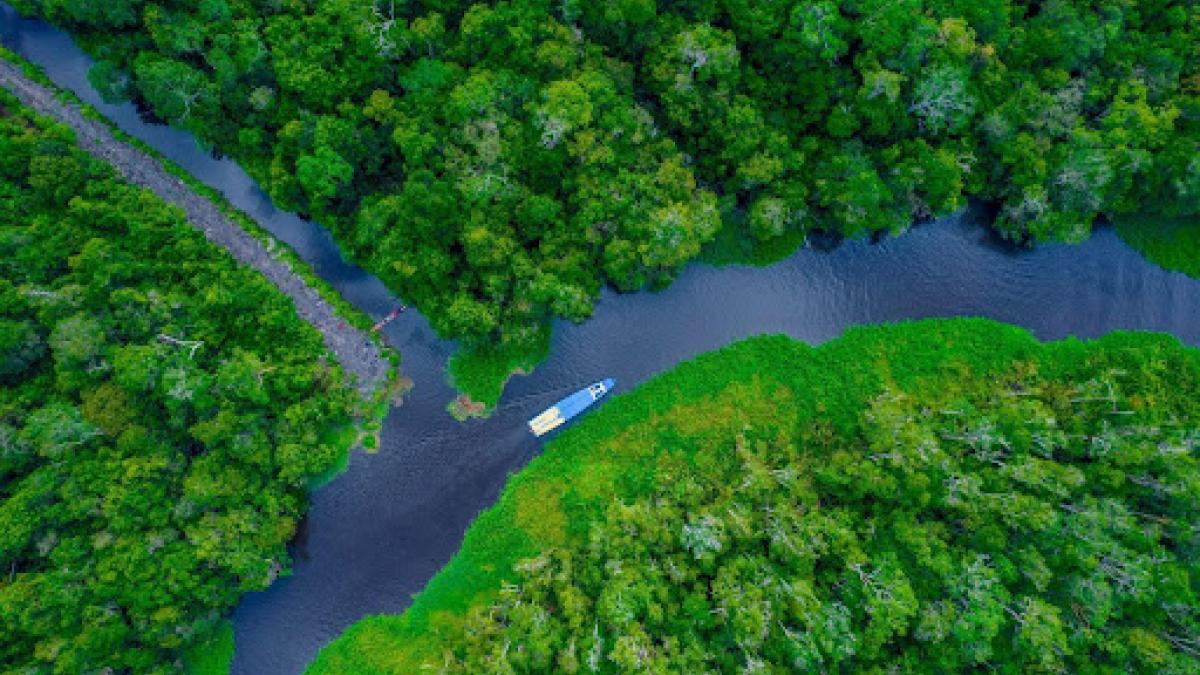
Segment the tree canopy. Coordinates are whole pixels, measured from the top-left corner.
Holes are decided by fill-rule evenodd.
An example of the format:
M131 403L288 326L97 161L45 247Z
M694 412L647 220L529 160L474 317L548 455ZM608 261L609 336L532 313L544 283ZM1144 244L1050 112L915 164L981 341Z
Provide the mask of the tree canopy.
M751 242L799 241L815 229L855 236L904 230L913 220L952 212L973 195L997 204L997 229L1014 240L1082 239L1096 218L1147 210L1194 218L1200 211L1200 19L1196 3L1179 0L1057 0L1035 3L994 0L463 1L459 0L116 2L17 0L18 8L39 12L77 32L100 60L93 77L111 95L135 95L162 119L188 128L244 164L280 205L310 214L329 226L349 253L423 311L441 335L530 366L552 318L586 318L604 283L626 290L665 283L725 227Z
M1038 344L1022 331L982 320L950 320L857 330L817 350L778 336L751 339L697 359L613 401L556 440L507 487L499 503L473 523L462 550L402 616L366 619L321 653L309 673L582 673L1005 672L1195 672L1200 665L1200 561L1195 553L1200 465L1200 353L1158 335L1115 334L1098 341Z
M77 149L70 131L24 109L5 92L0 92L0 662L5 673L178 673L180 653L209 637L244 592L263 589L289 567L286 547L304 510L309 482L337 466L355 440L364 402L327 352L317 331L300 320L291 301L257 273L240 267L187 223L182 212L117 178L111 168Z

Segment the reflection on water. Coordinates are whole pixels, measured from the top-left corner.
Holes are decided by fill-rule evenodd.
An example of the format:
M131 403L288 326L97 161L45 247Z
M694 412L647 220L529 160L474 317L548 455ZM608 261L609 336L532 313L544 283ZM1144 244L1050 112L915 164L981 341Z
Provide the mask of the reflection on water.
M621 296L606 291L588 323L557 325L551 359L530 377L514 378L493 418L457 424L443 409L452 396L442 370L451 345L439 340L414 310L387 327L386 339L402 351L404 372L417 383L403 407L393 410L385 422L380 452L353 456L348 471L316 494L295 546L295 572L264 592L247 596L234 614L237 648L233 671L245 675L299 674L320 648L355 620L372 613L398 613L455 551L471 518L494 501L506 478L540 451L540 444L525 432L524 421L567 391L602 377L615 377L623 390L692 356L746 336L767 332L785 333L812 343L826 342L856 324L937 316L977 315L1026 326L1039 338L1094 337L1118 328L1169 331L1190 345L1200 344L1200 282L1151 266L1104 227L1079 246L1050 245L1023 252L1001 242L979 222L986 214L967 211L875 245L853 241L824 252L808 249L767 269L689 267L667 291ZM356 306L379 317L396 304L378 280L342 260L328 234L318 226L278 210L234 163L212 158L186 134L141 121L132 106L103 105L86 82L87 59L65 35L41 23L21 20L0 2L0 41L45 69L47 74L226 196L295 249Z

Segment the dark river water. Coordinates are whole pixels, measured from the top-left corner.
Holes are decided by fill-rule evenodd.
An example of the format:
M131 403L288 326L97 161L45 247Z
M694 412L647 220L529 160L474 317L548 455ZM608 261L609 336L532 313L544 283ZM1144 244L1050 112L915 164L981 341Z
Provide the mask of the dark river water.
M464 531L478 512L494 502L507 477L540 451L540 443L525 431L524 421L565 393L602 377L616 377L620 392L699 353L753 334L779 332L813 343L826 342L856 324L940 316L983 316L1027 327L1039 338L1092 337L1120 328L1170 332L1190 345L1200 344L1200 282L1159 269L1122 244L1110 228L1101 228L1083 245L1046 245L1031 251L1015 251L995 242L978 214L970 211L913 229L881 244L847 243L828 253L807 249L767 269L690 266L668 290L659 293L603 294L593 318L581 325L557 325L551 358L531 376L513 379L493 417L460 425L444 411L453 394L445 379L444 366L453 344L438 340L422 317L411 310L387 328L385 338L402 352L404 373L417 385L402 406L392 410L385 423L381 450L353 455L347 472L313 495L308 521L293 547L295 573L264 592L248 595L234 613L236 652L233 671L239 675L292 675L302 672L320 648L356 620L373 613L398 613L458 548ZM85 80L89 60L66 35L40 22L24 20L0 2L0 43L41 66L52 80L98 108L126 132L143 140L217 190L292 247L353 304L374 316L382 316L398 302L376 278L343 261L328 234L317 225L276 209L258 187L231 161L215 159L187 134L142 121L132 105L104 105Z

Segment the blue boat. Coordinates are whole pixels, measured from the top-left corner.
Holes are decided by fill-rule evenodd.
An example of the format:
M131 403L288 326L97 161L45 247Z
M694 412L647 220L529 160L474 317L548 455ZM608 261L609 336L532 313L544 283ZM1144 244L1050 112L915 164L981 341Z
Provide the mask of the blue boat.
M562 425L581 413L611 391L615 385L615 380L608 378L590 385L564 398L528 422L529 426L533 434L539 437Z

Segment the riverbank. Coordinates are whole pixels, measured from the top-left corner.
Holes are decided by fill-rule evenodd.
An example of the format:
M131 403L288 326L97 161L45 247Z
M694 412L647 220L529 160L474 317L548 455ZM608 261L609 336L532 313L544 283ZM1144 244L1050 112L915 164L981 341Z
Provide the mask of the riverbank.
M0 606L5 607L0 660L15 667L144 672L194 656L192 648L228 625L221 620L247 592L265 589L289 569L288 543L307 505L309 485L336 467L377 423L380 385L363 392L363 381L339 365L320 330L301 318L296 302L251 266L242 264L185 217L185 211L120 175L115 167L81 148L77 131L29 105L30 91L21 99L0 85L0 269L0 435L8 439L0 467L5 486L0 504L0 561L9 572L0 583ZM205 653L228 661L228 640L219 640L220 654ZM86 609L99 605L113 610L93 618ZM46 587L71 589L69 593L46 595Z
M812 476L825 462L801 468L798 484L843 480L861 463L867 467L884 460L856 458L864 447L881 454L900 437L885 432L875 441L861 436L867 428L894 412L884 394L947 407L959 397L998 391L995 382L1049 382L1047 391L1083 386L1118 373L1138 415L1150 420L1176 420L1200 413L1191 395L1200 383L1200 354L1166 335L1116 332L1097 340L1040 343L1024 330L986 320L954 319L857 328L818 348L778 335L752 338L688 361L613 400L549 444L543 453L509 481L496 505L483 512L468 530L459 554L433 578L403 615L364 618L323 650L308 670L309 675L352 673L371 675L420 672L422 668L471 657L489 635L478 630L495 602L501 606L538 567L573 559L560 574L582 574L585 541L610 518L617 502L633 510L650 495L688 492L674 480L692 469L747 462L765 472L740 445L792 439L814 453L819 448L841 467L822 480ZM541 596L592 632L591 612L603 612L617 601L606 593L572 600L563 595ZM673 601L639 584L669 581L651 574L625 589L631 615L653 622L654 609ZM513 642L512 658L524 663L572 657L544 650L555 637L550 633ZM648 547L642 554L655 560L674 533L657 533L645 522ZM601 659L619 659L609 632L621 628L600 620L597 630L606 635ZM886 478L881 474L863 481L880 489L879 499L887 499ZM497 650L487 658L494 664L507 658ZM649 636L652 652L668 650ZM624 558L626 565L642 565L643 558ZM1010 388L998 400L1016 400ZM674 513L664 504L661 519ZM1070 451L1057 458L1070 464ZM588 647L579 643L580 659Z
M129 182L148 189L162 200L183 210L189 223L202 232L208 240L224 249L238 262L256 270L293 301L300 317L319 331L329 350L348 373L355 378L357 388L366 400L373 400L394 374L395 364L381 344L360 327L352 325L345 308L337 308L295 270L296 261L287 261L249 233L209 197L200 194L160 161L145 151L117 138L106 124L88 116L81 105L61 100L60 94L32 78L11 53L4 52L0 57L0 84L32 109L70 127L75 132L79 148L110 165Z
M71 128L81 149L112 167L130 183L146 189L183 212L187 222L240 263L262 275L291 301L299 318L317 330L330 354L350 377L361 399L354 427L343 429L330 444L346 449L330 467L308 481L309 491L321 488L345 469L354 448L379 449L382 419L411 385L411 381L398 376L399 355L368 330L373 320L351 306L302 262L294 252L267 234L248 216L236 210L217 194L139 142L112 128L105 118L69 94L56 89L35 67L0 47L0 87L14 95L20 103ZM233 653L232 628L226 621L212 640L198 644L182 656L189 673L227 672Z
M0 46L0 64L16 66L30 85L43 88L38 100L47 101L45 94L53 94L59 111L74 111L71 118L87 122L90 129L104 128L116 143L125 145L148 158L197 197L209 204L200 211L201 221L188 221L216 243L206 228L222 230L222 239L235 241L256 260L263 261L263 250L273 259L272 275L263 274L269 281L292 299L301 318L321 332L326 344L353 345L361 341L365 349L333 352L340 365L345 354L352 355L356 370L346 369L355 380L363 402L352 437L345 447L373 452L379 448L383 420L391 406L400 404L413 385L412 380L400 374L400 353L386 345L382 335L371 330L375 320L354 306L318 274L293 250L270 233L264 224L233 206L221 194L163 156L154 148L116 128L112 121L80 99L72 92L58 87L35 65ZM350 458L347 451L335 465L310 481L309 490L319 490L346 469ZM253 238L260 247L246 246L242 233ZM215 207L227 222L212 219L211 207ZM283 278L294 295L275 282ZM170 180L160 174L154 177L157 181ZM386 360L386 374L381 377L384 365L378 359ZM231 222L242 232L228 229ZM50 113L52 118L71 125ZM261 273L262 269L249 265Z
M376 321L355 307L312 269L296 252L273 236L263 224L233 206L219 193L164 157L153 148L117 129L110 120L69 91L59 88L34 65L0 46L0 64L17 67L28 86L41 87L39 101L48 101L46 94L52 94L56 100L55 109L93 130L104 128L114 142L131 148L135 162L140 154L159 166L162 171L138 174L153 183L142 185L157 193L152 185L170 185L171 178L182 182L183 190L171 190L172 194L187 196L187 189L193 193L185 201L193 207L199 220L192 220L190 212L180 203L189 221L209 239L238 258L234 250L224 247L223 241L236 241L236 248L258 263L249 265L292 299L301 318L321 332L326 345L341 365L348 356L354 368L348 368L363 399L363 408L359 415L357 432L348 447L376 451L380 446L381 423L391 406L400 404L413 385L412 380L400 374L400 353L386 345L382 335L370 330ZM310 490L320 489L345 469L349 461L349 452L330 469L311 481ZM272 274L267 274L257 264L268 265ZM248 242L244 235L250 235L258 246ZM50 114L54 118L71 126L70 122ZM100 135L96 140L98 149L104 138ZM91 154L107 162L103 155ZM213 207L220 213L214 218ZM334 352L334 344L342 348ZM78 136L80 129L72 126ZM363 349L354 348L361 342Z
M539 2L404 8L399 14L366 5L178 6L165 14L155 5L123 7L120 18L54 3L14 0L16 7L67 27L98 60L91 77L110 100L129 99L243 164L279 204L324 223L344 250L422 311L442 335L469 348L511 345L534 357L534 334L558 319L584 320L606 284L625 290L663 287L707 246L710 259L767 261L825 230L856 239L898 232L917 220L955 213L972 197L998 205L996 228L1015 241L1079 241L1098 216L1149 204L1188 211L1195 142L1195 63L1186 47L1194 29L1184 11L1165 11L1163 21L1116 21L1103 42L1073 40L1073 21L1038 13L995 11L984 18L960 7L936 5L892 26L886 39L855 18L862 8L847 7L822 48L794 42L794 26L769 12L753 20L721 3L696 11L667 7L625 23L586 9L547 12ZM466 395L485 406L512 368L486 368L462 378ZM1021 35L1054 35L1058 50L1030 50Z
M1156 216L1130 217L1115 218L1116 230L1121 239L1156 264L1165 269L1181 272L1195 278L1200 278L1200 217L1175 218Z

